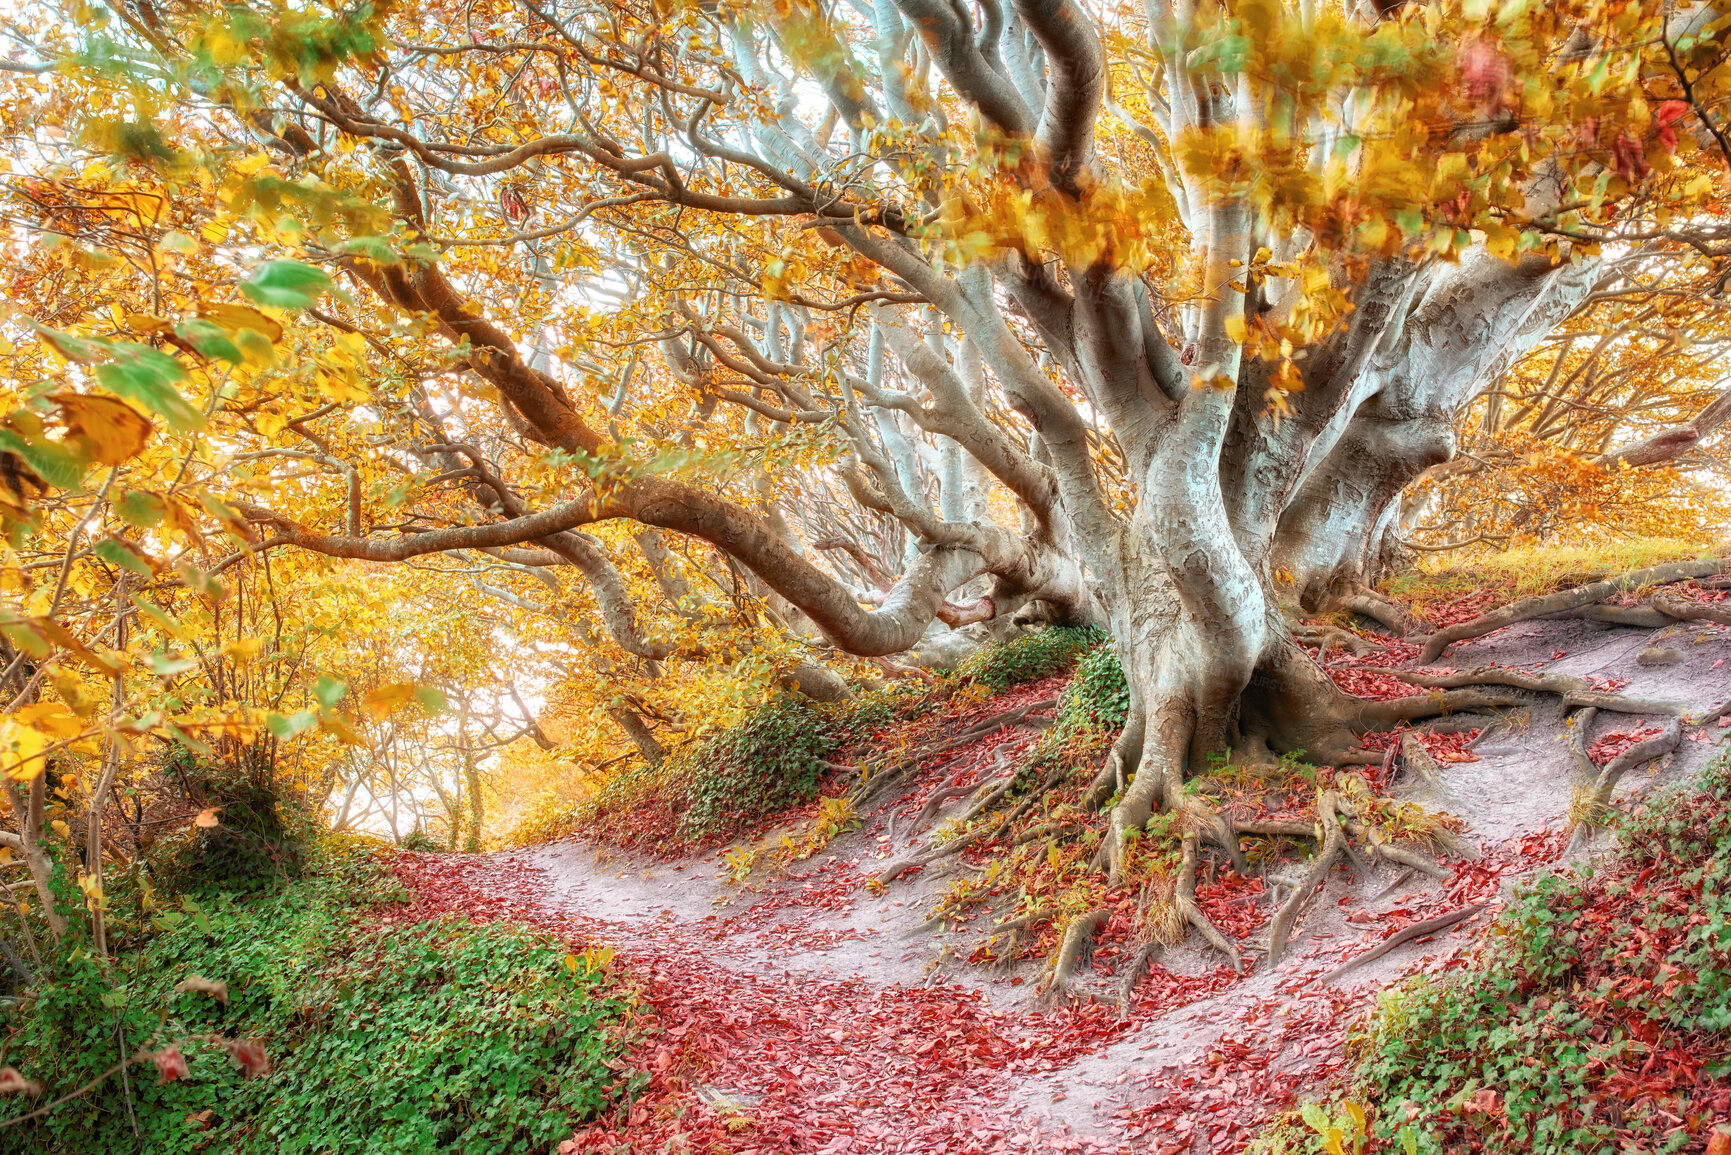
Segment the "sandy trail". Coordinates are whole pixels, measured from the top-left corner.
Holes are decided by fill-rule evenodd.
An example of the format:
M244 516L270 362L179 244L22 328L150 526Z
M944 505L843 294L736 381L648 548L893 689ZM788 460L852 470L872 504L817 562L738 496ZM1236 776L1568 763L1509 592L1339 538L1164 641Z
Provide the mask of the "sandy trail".
M659 1029L639 1056L654 1080L630 1118L583 1131L568 1149L702 1150L705 1141L739 1152L1237 1151L1271 1114L1344 1070L1343 1034L1383 988L1409 973L1447 968L1489 919L1480 915L1433 939L1408 944L1324 987L1315 980L1341 960L1366 951L1397 928L1471 902L1496 901L1518 878L1559 858L1574 779L1573 761L1557 741L1561 709L1540 697L1528 716L1488 728L1476 744L1479 761L1445 765L1449 809L1466 820L1484 855L1440 883L1419 876L1398 885L1396 869L1338 870L1308 907L1284 964L1233 973L1218 956L1187 948L1171 952L1141 984L1128 1014L1090 1002L1042 1014L1031 1007L1034 963L1007 974L962 964L975 935L917 930L960 862L875 891L861 883L895 851L888 816L932 787L929 775L790 873L734 887L719 856L668 863L609 852L572 840L496 855L421 857L415 868L428 896L446 889L464 909L533 921L581 946L608 942L643 988ZM1651 670L1633 660L1655 634L1574 622L1526 622L1455 648L1441 664L1463 669L1489 663L1627 681L1626 695L1709 706L1731 693L1731 630L1693 625L1658 632L1685 654L1680 664ZM1722 730L1692 731L1664 770L1630 776L1624 796L1695 771L1712 757ZM1001 732L981 740L978 759L1022 732ZM1602 716L1594 732L1640 723L1636 718ZM1255 961L1256 931L1241 942Z

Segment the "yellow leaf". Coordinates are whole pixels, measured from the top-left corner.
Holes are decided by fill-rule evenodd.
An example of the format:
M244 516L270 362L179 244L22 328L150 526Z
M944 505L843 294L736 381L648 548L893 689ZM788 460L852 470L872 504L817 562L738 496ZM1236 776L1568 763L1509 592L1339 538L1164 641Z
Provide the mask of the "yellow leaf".
M104 465L115 466L123 463L142 451L149 440L153 427L150 421L119 399L71 392L61 392L50 395L59 407L68 431L66 441L91 460Z
M1233 315L1226 318L1224 325L1225 332L1228 338L1237 344L1243 344L1248 336L1248 327L1242 316Z
M239 638L223 644L220 651L223 656L231 658L238 664L248 664L255 660L262 645L262 638Z
M82 723L61 702L44 702L22 709L13 714L14 719L38 729L45 730L55 738L65 738L75 736L83 730Z
M389 715L409 702L414 696L416 688L413 683L397 683L379 687L367 693L363 699L363 707L370 717L379 718Z
M320 730L333 736L342 744L348 746L367 746L367 740L340 714L328 710L321 712L318 723Z
M200 309L200 316L232 332L251 330L263 335L272 343L281 339L283 332L280 324L256 309L238 304L219 303L203 305Z
M42 753L51 743L50 736L30 725L19 721L13 716L0 723L0 758L3 758L8 777L20 781L30 780L42 773L46 764Z

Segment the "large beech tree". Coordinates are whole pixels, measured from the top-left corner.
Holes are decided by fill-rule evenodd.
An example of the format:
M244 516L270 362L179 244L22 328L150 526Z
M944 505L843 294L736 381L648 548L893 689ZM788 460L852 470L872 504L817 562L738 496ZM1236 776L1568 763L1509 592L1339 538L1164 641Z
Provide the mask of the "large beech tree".
M600 676L654 677L663 662L738 657L735 629L767 630L801 684L834 691L826 655L892 659L944 625L1032 617L1101 623L1128 673L1134 708L1094 794L1118 797L1103 861L1158 808L1187 806L1184 779L1222 751L1304 750L1319 761L1352 761L1356 732L1483 700L1477 688L1371 706L1342 695L1289 635L1287 611L1345 606L1390 613L1369 591L1412 481L1452 457L1462 409L1581 309L1659 278L1677 294L1723 287L1724 19L1719 7L1639 0L1083 4L1075 0L773 0L769 4L504 0L398 8L123 2L47 14L40 32L16 30L14 127L63 126L56 160L12 187L18 210L38 228L82 239L132 213L124 251L135 314L37 316L56 351L187 429L205 421L207 458L294 463L295 473L212 473L210 511L257 542L380 563L481 555L579 601L574 625ZM207 390L183 415L161 389Z

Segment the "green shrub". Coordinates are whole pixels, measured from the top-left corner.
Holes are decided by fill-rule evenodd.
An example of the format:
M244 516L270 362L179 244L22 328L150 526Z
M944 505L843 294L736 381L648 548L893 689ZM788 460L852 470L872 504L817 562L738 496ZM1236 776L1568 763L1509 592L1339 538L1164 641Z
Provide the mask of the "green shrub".
M1130 692L1124 673L1110 644L1103 640L1085 653L1077 663L1074 676L1059 703L1056 729L1065 734L1088 732L1114 733L1123 727L1130 707Z
M270 888L300 872L305 842L313 824L296 799L286 796L272 771L270 749L262 744L242 748L233 763L204 762L185 746L171 746L162 760L160 774L190 806L217 809L220 824L206 829L188 824L180 834L166 836L152 852L152 865L165 889L216 887L231 890L253 890Z
M604 972L567 964L565 948L553 937L521 928L456 919L389 925L363 906L401 896L395 880L374 855L351 847L341 855L323 849L307 876L269 894L219 894L158 916L161 932L141 951L101 965L77 949L11 1015L7 1062L46 1086L45 1100L0 1099L0 1124L95 1078L116 1062L122 1031L127 1049L180 1044L188 1076L162 1084L147 1063L30 1123L0 1131L0 1152L53 1155L133 1149L127 1092L146 1152L335 1152L470 1153L543 1152L609 1104L622 1001L606 993ZM210 1036L258 1040L271 1062L270 1073L248 1079ZM192 974L227 983L227 1002L173 988Z
M724 836L766 815L816 797L823 767L821 761L840 741L834 715L798 697L784 696L765 704L743 721L681 758L688 771L683 788L685 806L676 826L679 837L695 841Z
M974 681L996 690L1040 679L1067 668L1105 636L1094 627L1047 626L1007 641L987 646L970 655L957 665L955 673L960 679Z

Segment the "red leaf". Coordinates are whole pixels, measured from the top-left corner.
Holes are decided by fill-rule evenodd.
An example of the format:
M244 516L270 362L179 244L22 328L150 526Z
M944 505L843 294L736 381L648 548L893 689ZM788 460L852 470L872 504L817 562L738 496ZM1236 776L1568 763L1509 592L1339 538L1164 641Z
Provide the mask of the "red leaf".
M151 1058L159 1073L159 1083L166 1084L187 1076L188 1072L187 1062L177 1046L170 1046L152 1054Z

